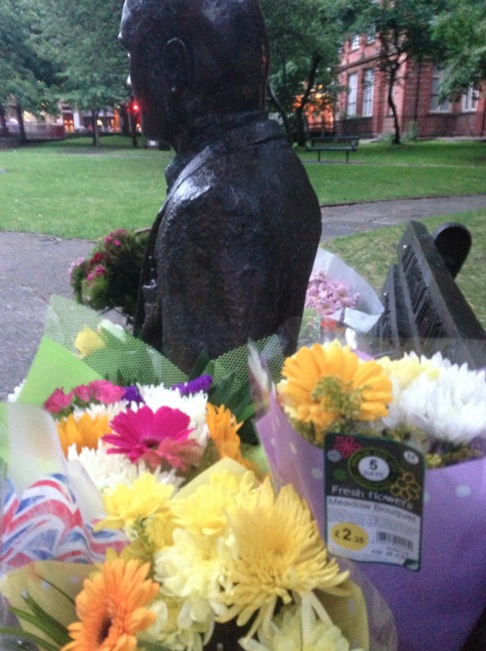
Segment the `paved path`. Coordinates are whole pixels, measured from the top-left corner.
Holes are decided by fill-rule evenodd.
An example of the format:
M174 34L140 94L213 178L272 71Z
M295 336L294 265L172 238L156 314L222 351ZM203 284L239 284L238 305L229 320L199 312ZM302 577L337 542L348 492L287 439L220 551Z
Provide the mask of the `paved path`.
M0 399L5 399L8 394L26 375L41 337L47 306L52 293L72 297L68 276L68 269L71 262L80 256L85 256L94 244L86 240L65 240L34 234L0 232ZM486 207L486 194L467 197L453 197L441 199L421 199L405 201L389 201L322 208L323 226L323 242L334 237L349 235L355 232L380 228L414 219L441 214L452 214L473 208Z

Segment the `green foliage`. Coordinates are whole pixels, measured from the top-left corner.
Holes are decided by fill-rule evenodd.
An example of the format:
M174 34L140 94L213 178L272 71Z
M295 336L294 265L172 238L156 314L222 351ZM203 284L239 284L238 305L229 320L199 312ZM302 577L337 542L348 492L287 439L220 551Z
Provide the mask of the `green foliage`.
M92 110L95 114L100 110L125 99L128 94L124 85L128 74L128 64L126 54L118 44L117 38L123 2L119 0L86 0L82 3L74 3L70 0L38 0L38 18L36 24L37 36L35 40L38 52L58 66L60 71L58 76L63 99L72 103L82 109Z
M439 15L434 26L433 35L434 41L441 54L441 62L445 65L446 75L441 88L441 99L451 98L456 99L472 85L479 89L480 83L486 79L486 5L483 0L462 0L458 2L449 2L447 9Z
M297 108L296 97L303 95L308 87L322 86L331 97L333 82L338 61L338 47L340 35L328 18L324 0L262 0L262 7L265 17L269 39L271 64L270 77L273 89L287 114L292 113Z

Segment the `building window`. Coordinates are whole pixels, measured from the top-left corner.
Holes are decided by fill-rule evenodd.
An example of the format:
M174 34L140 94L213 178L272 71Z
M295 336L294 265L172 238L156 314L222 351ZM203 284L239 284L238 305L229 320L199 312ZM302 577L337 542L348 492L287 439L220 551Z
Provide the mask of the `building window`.
M363 117L371 117L373 112L374 79L374 69L364 69L363 86L363 109L362 113Z
M462 95L462 110L465 112L472 112L476 111L478 102L478 91L473 85L469 85L468 89L466 93Z
M347 109L347 113L349 117L356 116L357 104L357 81L358 77L357 73L353 73L348 76L348 94Z
M355 35L351 41L351 50L355 50L359 49L360 45L361 37L358 33L357 35Z
M444 76L444 69L439 66L434 66L431 85L430 106L430 111L439 112L451 112L451 104L448 100L441 103L439 101L439 95L440 89Z
M376 27L373 25L369 30L367 33L366 38L366 43L369 44L373 43L376 39Z

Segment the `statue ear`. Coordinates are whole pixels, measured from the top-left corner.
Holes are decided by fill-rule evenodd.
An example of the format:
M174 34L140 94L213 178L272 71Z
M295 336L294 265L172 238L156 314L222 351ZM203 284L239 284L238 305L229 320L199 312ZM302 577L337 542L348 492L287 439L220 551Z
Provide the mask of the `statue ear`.
M163 56L165 74L172 92L177 93L187 88L190 84L191 70L189 51L183 41L178 38L174 38L166 43Z

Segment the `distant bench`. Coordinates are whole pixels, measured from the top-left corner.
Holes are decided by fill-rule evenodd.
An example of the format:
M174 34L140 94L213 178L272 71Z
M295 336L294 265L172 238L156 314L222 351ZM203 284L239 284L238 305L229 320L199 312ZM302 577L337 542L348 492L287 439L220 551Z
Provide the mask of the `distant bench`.
M346 153L346 163L349 163L349 153L357 151L359 144L359 137L351 136L324 136L322 137L311 137L309 141L306 144L306 151L316 151L318 156L318 162L321 162L321 152L332 151L341 151Z
M452 362L460 364L467 363L470 369L486 368L486 333L454 280L468 254L471 244L470 232L460 223L446 223L430 235L423 223L411 221L397 247L397 262L390 267L381 296L385 310L371 333L371 353L377 356L386 354L395 357L412 350L419 354L429 356L439 351Z

